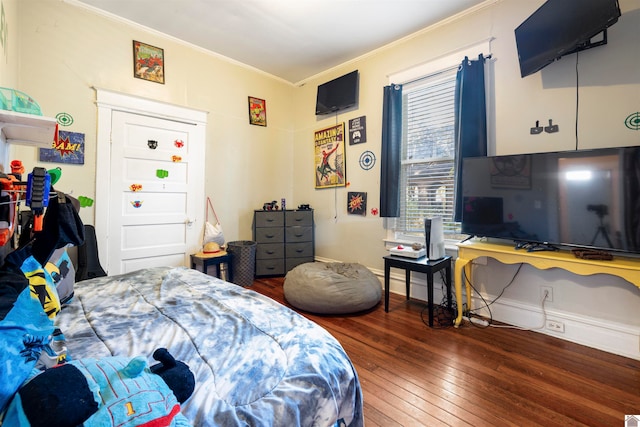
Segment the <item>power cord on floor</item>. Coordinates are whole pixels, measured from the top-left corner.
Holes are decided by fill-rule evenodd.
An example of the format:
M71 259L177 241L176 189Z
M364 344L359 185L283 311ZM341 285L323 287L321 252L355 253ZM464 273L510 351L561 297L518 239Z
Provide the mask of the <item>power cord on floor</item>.
M541 303L541 307L543 318L542 325L537 327L531 328L527 328L511 325L496 325L492 324L489 326L497 328L513 329L527 331L535 331L544 329L546 325L546 321L547 317L545 307L545 303L548 297L548 291L545 290L542 299Z
M452 327L456 318L457 308L456 300L452 298L451 305L451 309L448 308L449 300L448 292L444 291L447 282L443 271L440 269L441 281L441 292L443 296L440 304L434 306L434 324L433 329L444 329ZM424 314L428 311L428 305L423 308L420 314L423 323L428 326L428 315Z
M491 327L500 328L505 328L534 331L544 329L546 325L546 321L547 317L545 307L545 303L548 298L548 291L544 291L541 303L541 309L543 316L542 326L531 328L526 328L510 325L495 325L493 322L493 318L490 306L496 302L504 294L505 290L513 284L523 265L521 262L518 268L509 282L491 302L487 302L480 292L474 287L472 281L466 276L466 272L463 268L463 277L465 281L482 300L484 302L484 306L470 311L465 305L463 319L468 320L473 326L481 328ZM488 319L478 315L475 311L480 310L485 308L489 311L489 315Z
M456 314L455 316L456 310L452 307L450 310L445 304L441 304L434 307L434 314L433 329L444 329L448 328L453 327ZM428 314L425 313L428 312L428 305L422 309L420 315L423 323L428 326Z
M484 307L489 311L489 320L484 319L465 306L463 308L463 318L465 318L474 326L482 328L486 328L491 324L493 320L489 302L488 304L485 299L480 292L476 289L471 281L466 274L466 269L463 269L463 280L472 288L476 295L477 295L481 298L484 303ZM515 275L514 276L510 283L514 281ZM495 300L491 303L495 302Z

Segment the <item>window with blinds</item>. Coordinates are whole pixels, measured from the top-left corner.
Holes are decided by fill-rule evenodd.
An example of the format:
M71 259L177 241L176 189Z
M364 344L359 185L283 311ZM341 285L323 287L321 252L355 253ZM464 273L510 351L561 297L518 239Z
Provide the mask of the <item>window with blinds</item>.
M403 85L403 138L402 165L400 189L401 193L401 213L396 225L396 232L411 235L424 235L424 219L428 217L442 216L445 234L460 234L460 224L453 221L455 149L454 140L454 103L456 67Z

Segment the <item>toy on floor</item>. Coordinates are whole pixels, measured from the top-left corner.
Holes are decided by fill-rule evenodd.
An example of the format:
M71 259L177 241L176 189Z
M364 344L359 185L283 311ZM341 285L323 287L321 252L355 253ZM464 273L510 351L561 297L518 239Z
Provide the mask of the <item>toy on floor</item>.
M187 365L175 359L165 348L154 351L153 357L161 363L148 367L145 357L128 358L112 357L100 359L81 359L72 361L47 370L34 376L22 386L10 404L4 421L6 425L38 427L74 427L80 425L85 427L132 426L189 426L190 422L180 413L180 404L187 400L193 392L195 384L194 376Z

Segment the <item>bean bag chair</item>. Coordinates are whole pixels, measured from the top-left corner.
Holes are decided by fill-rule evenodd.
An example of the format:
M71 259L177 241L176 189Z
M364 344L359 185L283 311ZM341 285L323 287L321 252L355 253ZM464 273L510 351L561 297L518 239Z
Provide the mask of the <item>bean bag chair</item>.
M331 263L313 262L298 265L287 273L284 283L284 294L286 299L292 306L308 312L320 314L344 314L357 312L370 309L380 302L382 291L380 280L366 267L357 263Z

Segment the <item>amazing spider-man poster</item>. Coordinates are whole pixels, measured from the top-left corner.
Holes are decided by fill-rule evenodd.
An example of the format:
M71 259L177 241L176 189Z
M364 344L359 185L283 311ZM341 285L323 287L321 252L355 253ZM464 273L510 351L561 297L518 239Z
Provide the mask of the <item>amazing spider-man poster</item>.
M326 188L342 186L346 186L345 155L344 145L345 141L344 123L342 123L323 129L314 132L315 152L315 188Z

